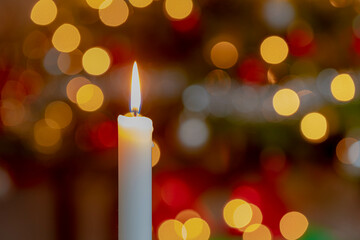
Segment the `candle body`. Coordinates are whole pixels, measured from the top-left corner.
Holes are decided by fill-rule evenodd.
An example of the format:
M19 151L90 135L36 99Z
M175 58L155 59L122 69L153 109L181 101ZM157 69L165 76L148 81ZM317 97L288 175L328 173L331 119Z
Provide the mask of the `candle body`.
M118 134L119 138L118 166L119 190L118 194L119 200L119 240L152 240L152 164L151 153L153 144L152 141L152 134L153 128L151 119L144 117L128 117L120 115L118 118Z

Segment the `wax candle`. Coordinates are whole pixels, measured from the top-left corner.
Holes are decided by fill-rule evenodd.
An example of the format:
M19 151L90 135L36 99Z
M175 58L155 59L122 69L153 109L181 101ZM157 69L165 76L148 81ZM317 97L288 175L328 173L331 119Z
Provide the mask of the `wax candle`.
M153 144L152 141L152 134L153 128L151 119L139 115L141 101L140 84L137 66L135 61L132 74L130 114L122 115L118 115L118 136L119 148L118 157L119 191L118 195L119 199L119 211L118 215L119 223L119 240L152 240L152 166L151 153Z

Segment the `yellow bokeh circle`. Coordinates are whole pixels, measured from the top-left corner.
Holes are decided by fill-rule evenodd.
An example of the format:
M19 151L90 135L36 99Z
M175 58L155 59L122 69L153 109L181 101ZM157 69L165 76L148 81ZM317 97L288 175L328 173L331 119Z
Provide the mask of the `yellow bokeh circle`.
M55 3L51 0L39 0L33 7L31 11L30 17L32 21L36 24L41 25L47 25L53 22L55 19L57 15L57 7Z
M301 132L305 139L311 142L322 142L327 137L328 129L328 123L325 117L321 114L316 112L312 112L304 116L302 120L301 121L300 126Z
M76 27L70 24L66 23L57 28L53 35L52 40L52 42L54 46L58 51L63 52L71 52L73 51L79 46L81 39L80 33Z
M93 47L95 48L88 49L84 54L82 60L84 70L88 73L92 75L100 75L104 73L109 69L111 61L108 52L102 48L98 47Z
M101 107L103 103L104 97L102 90L97 86L93 84L87 84L81 87L80 87L76 95L77 104L82 110L90 112L95 111Z
M246 230L248 231L252 231L256 230L255 226L260 226L261 222L262 224L263 216L261 210L256 205L249 203L250 207L251 205L252 213L252 217L250 222L245 226L241 228L238 229L243 232ZM254 225L253 227L248 229L247 227L253 225ZM256 224L258 225L255 225Z
M54 128L60 127L58 128L64 128L66 127L71 123L73 114L71 109L69 105L64 102L60 101L56 101L49 103L45 110L45 120L49 126L50 126ZM55 125L52 123L56 123Z
M154 167L159 162L161 154L159 146L156 142L153 142L154 145L152 149L152 167Z
M334 98L339 101L343 102L347 102L353 99L355 95L355 86L354 82L352 78L349 74L339 74L332 80L331 85L331 92Z
M283 62L286 58L288 54L289 51L288 46L286 42L283 38L276 36L271 36L267 38L261 43L260 50L260 52L263 59L268 63L273 64L277 64Z
M112 0L86 0L87 4L92 8L96 9L100 9L105 8L111 4Z
M210 228L206 221L200 218L192 218L188 220L187 220L183 226L182 235L183 235L183 239L190 240L207 240L210 238L210 234L211 234Z
M294 114L298 109L300 105L300 100L297 93L294 91L290 89L285 88L278 91L274 95L272 103L275 110L279 115L284 116L290 116Z
M307 218L302 214L298 212L294 211L295 212L290 212L284 215L280 221L280 229L281 233L285 239L290 240L294 240L298 239L304 234L307 229L309 224Z
M193 9L193 1L191 0L165 0L164 6L165 10L165 11L170 18L174 20L180 20L184 19L190 15Z
M106 25L112 27L120 26L122 24L126 21L129 15L129 10L128 6L124 0L112 0L111 4L108 6L104 8L99 9L99 17L102 22Z
M161 240L183 240L182 235L183 228L183 224L180 222L176 220L171 219L163 222L158 229L158 239Z
M42 147L51 147L59 143L61 139L61 133L59 127L55 128L51 127L55 125L57 123L52 123L50 127L45 120L44 119L39 121L34 125L33 135L34 133L34 139L37 144Z
M238 52L235 46L231 43L226 41L222 41L215 44L212 48L210 54L211 60L214 65L219 68L226 69L227 69L235 65L238 59Z
M270 229L265 226L261 224L253 224L246 228L243 235L243 240L270 240L272 239L272 235Z
M129 0L129 1L133 6L138 8L142 8L146 7L151 4L153 0Z
M223 215L224 219L228 226L232 227L233 228L241 228L247 225L251 221L252 217L252 209L250 205L245 201L240 199L235 199L230 201L229 201L225 206L223 210Z

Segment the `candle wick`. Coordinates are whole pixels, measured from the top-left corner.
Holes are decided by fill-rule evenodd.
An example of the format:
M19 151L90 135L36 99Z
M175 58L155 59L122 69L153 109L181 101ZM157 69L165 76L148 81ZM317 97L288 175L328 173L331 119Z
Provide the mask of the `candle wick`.
M138 113L138 109L137 108L133 108L132 111L135 117L137 117Z

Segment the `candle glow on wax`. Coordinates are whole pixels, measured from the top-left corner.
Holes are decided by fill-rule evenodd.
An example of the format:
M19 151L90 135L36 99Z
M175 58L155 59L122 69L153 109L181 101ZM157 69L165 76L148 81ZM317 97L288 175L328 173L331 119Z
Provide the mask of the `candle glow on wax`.
M138 69L137 64L138 63L134 62L132 73L131 88L131 93L130 110L132 113L133 111L135 115L140 112L141 99L141 95L140 82Z

